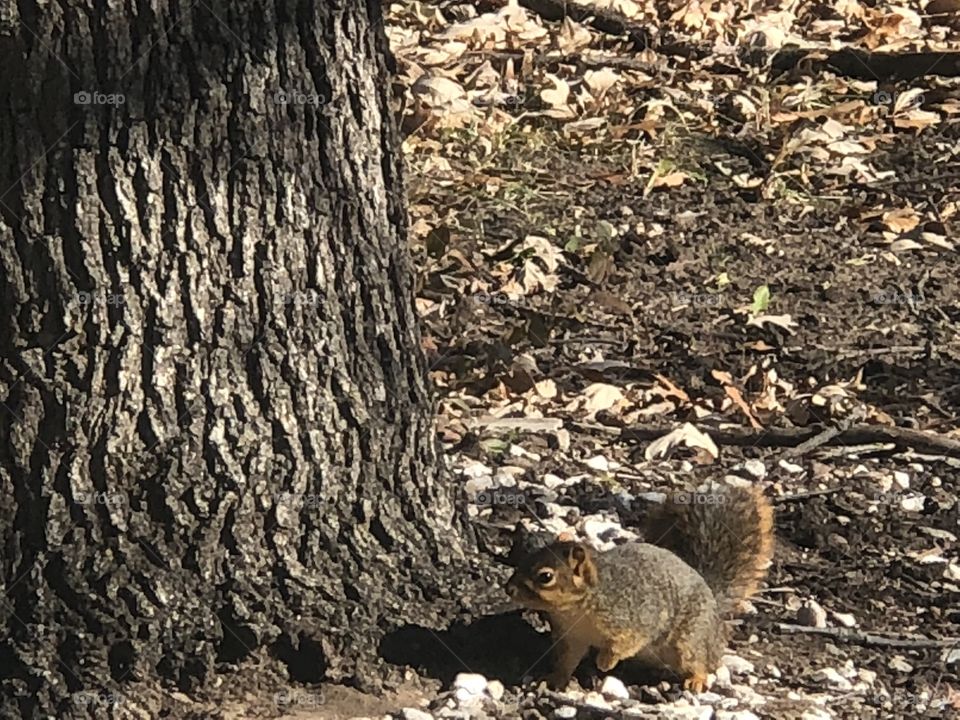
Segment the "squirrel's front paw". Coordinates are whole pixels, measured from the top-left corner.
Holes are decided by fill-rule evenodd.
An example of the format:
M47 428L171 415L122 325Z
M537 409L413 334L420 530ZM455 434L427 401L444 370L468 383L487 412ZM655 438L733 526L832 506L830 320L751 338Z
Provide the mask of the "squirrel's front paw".
M703 674L695 674L686 679L683 684L684 689L689 690L694 693L700 693L705 692L707 685L707 677Z

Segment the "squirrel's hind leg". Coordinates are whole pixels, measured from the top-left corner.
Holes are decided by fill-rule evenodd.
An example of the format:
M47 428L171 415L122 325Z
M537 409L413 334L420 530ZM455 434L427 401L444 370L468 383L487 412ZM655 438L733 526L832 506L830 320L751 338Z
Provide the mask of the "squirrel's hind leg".
M701 631L687 635L682 635L675 640L674 649L677 662L676 669L684 679L683 687L696 693L704 692L707 688L707 674L714 671L719 664L722 648L714 628L704 627Z

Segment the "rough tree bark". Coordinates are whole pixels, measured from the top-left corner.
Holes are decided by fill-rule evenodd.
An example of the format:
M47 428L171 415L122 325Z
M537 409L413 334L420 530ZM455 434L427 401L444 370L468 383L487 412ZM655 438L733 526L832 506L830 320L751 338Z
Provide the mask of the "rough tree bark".
M0 521L5 594L0 601L3 713L8 716L85 714L103 718L103 708L76 705L76 693L102 689L118 693L134 678L193 690L219 668L267 648L307 679L369 680L374 674L377 640L387 629L409 623L437 627L457 609L449 573L462 573L473 544L452 489L438 473L429 395L412 300L397 135L388 111L387 56L378 0L150 1L130 2L3 0L0 4L0 330Z

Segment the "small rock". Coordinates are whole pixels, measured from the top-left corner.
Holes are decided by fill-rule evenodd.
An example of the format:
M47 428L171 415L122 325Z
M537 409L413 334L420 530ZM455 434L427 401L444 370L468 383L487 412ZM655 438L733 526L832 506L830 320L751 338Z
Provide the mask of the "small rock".
M874 684L877 677L877 673L876 672L861 668L857 671L857 675L860 680L870 686Z
M956 543L958 539L956 535L948 531L937 528L924 526L917 528L922 532L932 537L952 543Z
M845 627L850 628L854 627L858 624L855 618L851 613L842 613L834 611L830 611L835 620Z
M669 720L710 720L713 716L713 707L704 707L682 706L679 701L674 703L658 707L659 716Z
M766 476L766 470L765 465L760 459L749 459L744 464L744 469L755 478L762 479Z
M716 682L718 687L725 688L730 686L731 682L731 673L729 668L722 664L716 671Z
M610 703L602 697L599 693L591 691L592 692L587 693L584 699L584 703L601 709L611 709Z
M782 673L778 667L774 665L768 665L766 669L770 676L776 679L780 679L782 677Z
M923 510L925 501L925 498L922 494L910 497L904 497L901 501L900 505L903 510L909 512L918 512Z
M605 520L593 518L586 518L582 524L582 529L589 539L597 544L608 542L619 535L622 527L617 523Z
M888 667L899 672L908 673L913 672L914 667L901 656L896 654L888 663Z
M623 700L630 697L629 692L621 680L613 676L605 677L600 690L601 694L608 698Z
M949 648L944 651L942 657L943 663L949 664L960 663L960 649L956 648Z
M784 602L785 608L795 613L803 607L804 601L796 595L789 593Z
M717 720L760 720L759 716L748 710L732 711L718 710L715 716Z
M755 670L755 666L747 660L736 655L730 654L723 656L721 660L723 666L727 668L732 674L752 674Z
M542 524L547 531L556 535L558 535L571 529L569 525L562 517L551 517L543 519Z
M504 685L499 680L490 680L486 686L486 691L489 696L498 702L503 697L505 690Z
M556 475L548 473L542 476L542 481L545 487L552 489L565 485L567 481Z
M812 600L808 600L800 609L797 613L798 622L806 626L811 627L822 628L826 627L827 613L819 604Z
M538 462L542 459L540 455L533 453L518 445L514 444L510 446L508 451L511 456L526 458Z
M488 478L492 482L492 477L493 470L479 462L475 462L463 468L460 472L464 477L473 479Z
M893 472L893 478L896 483L903 489L908 489L910 485L910 476L905 472L897 470Z
M458 708L479 704L481 702L482 696L474 693L464 688L458 688L454 691L454 695Z
M570 720L576 717L577 713L577 709L572 706L563 706L555 709L553 712L553 716L559 720Z
M429 713L416 708L406 707L401 709L400 714L403 720L433 720L433 716Z
M610 470L610 462L605 456L597 455L583 462L590 468L597 471L606 472Z
M826 682L833 688L844 691L850 691L853 687L852 683L844 677L834 668L823 668L814 673L814 679Z
M778 464L782 469L791 474L798 474L803 472L803 467L799 465L789 462L785 460L780 460Z
M464 489L467 495L471 499L475 499L477 495L489 489L493 486L493 479L489 476L482 476L469 479L464 484Z
M474 673L459 673L454 680L453 687L459 690L463 690L470 695L477 696L482 694L486 688L488 683L487 679L482 675Z
M823 708L815 707L810 707L804 710L800 720L832 720L835 716Z

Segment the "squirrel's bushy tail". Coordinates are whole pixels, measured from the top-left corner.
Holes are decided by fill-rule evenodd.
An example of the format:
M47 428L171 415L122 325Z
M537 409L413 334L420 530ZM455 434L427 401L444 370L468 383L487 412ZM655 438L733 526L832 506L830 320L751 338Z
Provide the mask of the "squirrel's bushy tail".
M701 574L716 597L722 614L737 612L743 601L754 593L764 578L773 553L773 509L766 497L756 488L717 486L704 492L669 493L663 505L650 513L645 529L645 540L672 551Z

